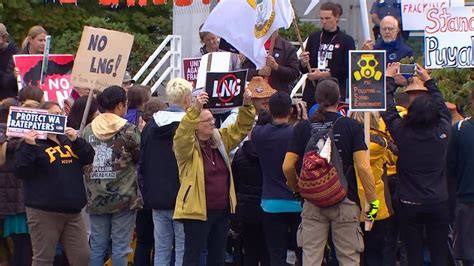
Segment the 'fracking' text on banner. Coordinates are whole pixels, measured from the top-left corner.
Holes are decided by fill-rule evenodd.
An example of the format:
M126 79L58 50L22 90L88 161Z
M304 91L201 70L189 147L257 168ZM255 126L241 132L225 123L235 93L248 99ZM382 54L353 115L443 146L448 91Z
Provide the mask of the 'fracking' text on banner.
M195 87L196 89L196 81L197 83L198 74L201 58L184 58L183 61L183 71L184 79L192 83L194 89Z
M453 7L447 8L433 9L429 10L425 18L427 25L425 29L424 43L425 51L425 67L429 69L448 68L474 68L474 8L470 7Z
M53 101L57 102L61 105L63 104L64 100L68 98L73 88L70 81L72 68L74 63L74 56L69 54L59 55L48 55L48 65L43 84L40 85L43 55L14 55L14 60L15 66L19 69L20 75L24 84L36 86L42 89L45 93L45 101Z
M7 124L7 131L6 135L12 137L22 137L31 130L35 130L41 133L64 134L66 126L67 118L66 116L58 115L48 114L47 110L37 109L19 107L12 106L10 109ZM42 134L44 138L46 134Z
M85 26L83 31L79 47L73 69L71 80L73 85L77 87L83 87L93 89L102 90L111 85L121 85L126 69L130 53L133 43L134 36L126 33Z
M243 105L243 95L246 83L247 74L247 70L241 70L239 71L230 72L222 73L218 73L208 72L206 76L206 91L209 97L209 101L204 108L215 109L226 109L238 107Z
M385 111L386 107L386 88L385 73L386 67L385 51L375 51L350 51L350 60L349 71L350 75L349 82L349 97L350 101L349 106L349 111Z
M425 29L426 24L419 18L426 17L428 11L433 8L461 7L464 6L464 0L402 0L401 3L402 20L403 26L403 30L419 30L421 31Z

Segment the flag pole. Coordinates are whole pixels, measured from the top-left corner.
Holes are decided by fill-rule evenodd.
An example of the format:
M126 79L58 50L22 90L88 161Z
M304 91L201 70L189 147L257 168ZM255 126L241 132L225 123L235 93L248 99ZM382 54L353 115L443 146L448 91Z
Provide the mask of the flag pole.
M305 51L305 47L303 42L302 39L298 23L295 15L294 15L292 24L296 33L299 44L302 51L303 54ZM311 68L310 63L306 64L306 66L309 74L310 72L311 74ZM292 0L291 2L291 6L293 10L293 13L295 14L295 10L294 5ZM316 83L313 79L312 83L314 87L316 87Z
M273 56L274 46L275 48L275 42L278 35L278 30L279 29L275 30L272 34L270 38L272 39L270 39L271 43L270 41L270 46L268 54L272 56Z
M270 38L270 45L269 49L268 54L269 55L273 56L274 46L275 48L275 42L278 35L278 30L279 29L275 30L272 34ZM269 76L268 76L264 78L268 83L269 77Z

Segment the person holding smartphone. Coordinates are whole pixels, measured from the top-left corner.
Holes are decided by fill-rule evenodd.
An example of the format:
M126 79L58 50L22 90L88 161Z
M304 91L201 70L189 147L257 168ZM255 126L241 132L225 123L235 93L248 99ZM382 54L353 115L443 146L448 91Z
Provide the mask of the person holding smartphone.
M392 98L396 88L393 78L396 74L399 63L392 63L387 66L387 111L380 113L398 149L397 173L399 181L398 187L400 224L400 231L402 239L406 245L408 265L423 265L423 233L425 229L432 265L445 265L448 257L446 245L448 238L449 213L448 206L448 193L445 163L451 131L451 115L445 104L444 99L436 84L427 71L417 64L417 75L424 84L428 91L428 95L422 95L415 98L408 108L408 113L403 119L399 114Z

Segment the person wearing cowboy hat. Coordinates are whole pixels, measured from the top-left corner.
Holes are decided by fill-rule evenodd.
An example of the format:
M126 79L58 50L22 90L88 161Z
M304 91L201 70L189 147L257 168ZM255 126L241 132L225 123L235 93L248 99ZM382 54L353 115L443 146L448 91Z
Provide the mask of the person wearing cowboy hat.
M269 112L269 98L276 92L265 79L259 76L254 76L248 84L247 88L251 94L252 102L256 109L257 116L263 112ZM231 111L231 113L221 125L221 127L226 127L236 121L238 110L238 108L236 108Z

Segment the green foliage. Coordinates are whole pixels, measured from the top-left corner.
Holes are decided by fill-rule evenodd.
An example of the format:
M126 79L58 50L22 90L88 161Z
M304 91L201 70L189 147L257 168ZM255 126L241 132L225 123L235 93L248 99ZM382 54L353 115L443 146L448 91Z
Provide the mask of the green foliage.
M20 45L27 34L29 28L35 25L42 25L52 36L52 53L76 53L84 25L131 33L135 36L134 44L128 66L132 73L138 71L142 64L153 52L162 40L172 32L172 4L156 6L150 0L147 7L126 7L123 2L117 9L98 5L97 0L80 0L78 6L67 4L63 5L51 3L45 4L43 0L12 0L0 1L0 19L7 27L12 39Z
M452 68L450 69L446 69L434 70L431 76L438 81L438 85L446 100L447 101L454 103L460 106L464 111L468 115L472 115L471 106L471 92L474 88L474 69L456 69Z
M319 30L321 30L319 28L312 23L304 22L298 22L298 24L302 40L304 41L310 34ZM293 25L288 29L284 30L280 30L279 33L282 36L287 40L293 42L298 42L297 34L295 29Z

